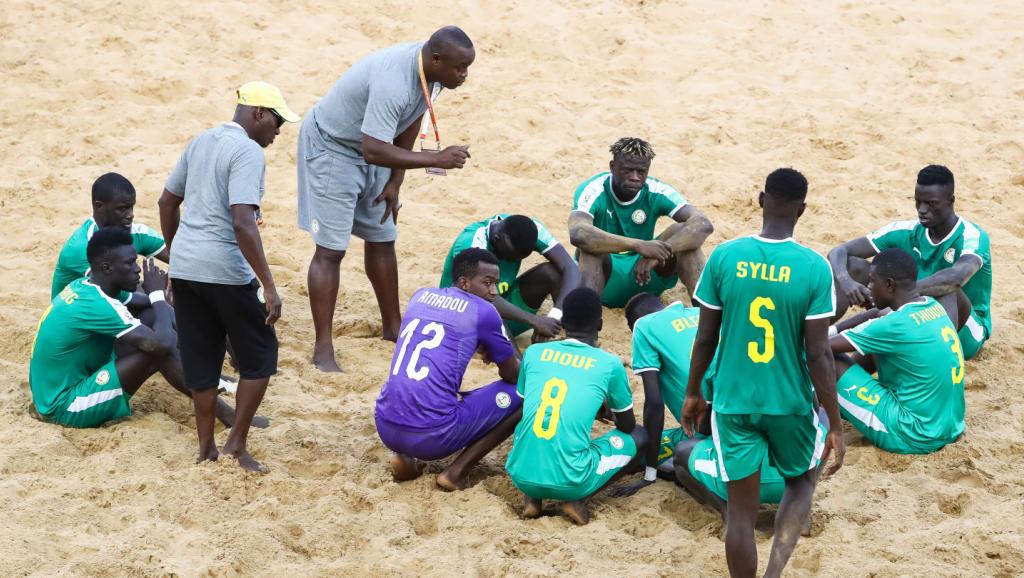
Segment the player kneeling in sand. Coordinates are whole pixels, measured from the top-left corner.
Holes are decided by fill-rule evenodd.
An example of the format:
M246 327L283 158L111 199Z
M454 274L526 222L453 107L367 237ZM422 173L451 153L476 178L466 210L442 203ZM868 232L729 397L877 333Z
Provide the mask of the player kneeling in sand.
M964 430L965 406L964 388L965 360L957 329L964 324L951 322L951 316L966 321L972 311L952 293L937 300L920 294L916 283L918 268L912 255L900 249L885 249L874 258L870 268L868 288L876 308L892 308L892 313L865 321L832 337L829 344L836 355L837 390L842 417L850 422L877 447L893 453L920 454L932 453L955 441ZM878 313L868 312L836 326L841 329ZM853 362L843 353L854 351L858 354ZM871 376L877 370L878 378Z
M562 302L565 296L580 284L580 274L576 263L541 222L523 215L500 214L467 226L457 237L446 258L440 287L452 286L451 267L455 255L469 247L478 247L492 252L498 259L500 274L498 286L499 296L495 298L494 303L513 337L533 328L534 341L556 337L561 331L560 319ZM534 252L544 256L549 262L535 266L519 277L521 262ZM546 316L537 316L537 311L549 294L553 300L553 307Z
M173 324L173 310L164 300L163 291L167 283L167 276L148 258L144 263L143 291L147 291L154 315L152 329L133 316L123 304L126 297L138 286L140 269L131 231L119 225L98 229L88 242L87 253L90 275L72 281L55 297L39 323L30 364L30 384L34 405L43 419L71 427L88 428L131 415L129 399L151 375L159 371L174 388L187 395ZM234 419L234 409L218 399L217 416L229 428Z
M462 488L469 469L510 435L521 416L521 402L515 393L520 365L500 317L492 304L498 293L499 268L497 259L486 250L474 248L460 252L453 261L452 276L455 286L443 289L425 288L414 293L403 317L389 376L376 402L375 416L377 429L383 443L393 452L391 465L396 482L413 479L422 472L415 460L437 460L461 451L459 455L437 478L437 485L448 491ZM485 360L496 364L501 379L473 391L460 392L463 377L471 357L480 350Z
M544 498L563 501L562 511L574 522L581 525L589 522L589 512L583 502L624 472L636 467L647 443L647 433L636 425L627 373L618 357L595 347L602 327L602 311L600 297L590 288L577 288L565 298L562 323L568 337L564 340L531 345L525 352L517 393L523 397L523 418L516 429L506 467L514 484L525 496L523 517L532 518L540 515ZM597 414L606 400L613 414L616 429L596 439L591 440L591 430Z

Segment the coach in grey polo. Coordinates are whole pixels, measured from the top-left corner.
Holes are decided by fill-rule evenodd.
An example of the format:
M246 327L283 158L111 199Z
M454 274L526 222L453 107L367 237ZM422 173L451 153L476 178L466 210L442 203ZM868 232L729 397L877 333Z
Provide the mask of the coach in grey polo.
M340 371L333 347L332 326L339 285L340 265L353 234L365 241L366 273L377 296L385 339L396 341L401 320L398 301L398 274L395 247L399 195L406 169L432 167L448 169L462 168L469 155L468 146L451 146L439 151L411 151L428 105L426 91L436 98L442 88L455 89L464 82L476 54L470 39L459 27L445 27L435 32L427 42L402 43L372 54L357 62L305 116L298 139L298 226L311 234L316 247L308 272L308 289L316 337L312 362L323 371Z

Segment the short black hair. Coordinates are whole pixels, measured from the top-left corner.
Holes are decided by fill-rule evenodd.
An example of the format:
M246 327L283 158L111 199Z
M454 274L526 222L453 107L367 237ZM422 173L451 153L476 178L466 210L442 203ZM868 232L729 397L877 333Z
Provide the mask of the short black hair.
M883 279L893 279L899 286L904 287L916 283L918 269L915 259L910 253L898 248L888 248L877 254L871 262L871 266L877 276Z
M132 237L128 229L120 226L108 226L97 229L87 244L87 259L91 267L95 268L110 251L125 246L130 246L133 244Z
M563 301L563 312L562 323L566 331L584 332L600 329L602 318L602 308L600 296L594 290L587 287L578 287L569 293Z
M625 305L624 312L627 323L631 331L633 330L636 322L641 318L649 314L662 310L664 306L659 296L649 293L639 293L631 298Z
M779 168L774 171L766 178L764 190L765 194L781 200L790 201L804 201L806 197L808 186L806 178L797 170L790 168Z
M480 248L470 248L464 250L457 254L453 260L451 278L452 283L456 283L460 277L473 277L477 272L478 264L482 262L492 264L498 266L498 260L491 252Z
M535 222L529 217L517 214L508 216L504 220L504 230L508 235L512 245L518 254L527 254L533 251L536 245L538 234L538 230Z
M428 41L428 47L431 53L441 54L447 47L456 47L466 49L473 49L474 45L469 37L463 30L456 26L446 26L439 29L432 34Z
M942 165L928 165L919 171L917 178L917 184L923 186L930 186L935 185L948 186L951 192L955 187L954 175L950 169Z
M92 185L92 201L109 202L115 199L127 196L136 197L136 191L131 182L123 176L117 173L109 172L99 177Z

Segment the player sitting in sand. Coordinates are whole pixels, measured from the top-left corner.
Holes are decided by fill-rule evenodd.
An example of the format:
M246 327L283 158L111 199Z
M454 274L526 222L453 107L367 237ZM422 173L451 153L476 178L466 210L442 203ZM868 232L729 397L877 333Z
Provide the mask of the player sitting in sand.
M467 226L457 237L446 258L440 283L441 288L452 286L451 270L454 257L463 250L473 247L489 250L498 258L500 277L498 285L499 296L492 302L514 337L532 328L534 332L534 339L556 337L560 332L561 307L564 297L580 283L579 269L568 253L541 222L522 215L499 214ZM522 261L535 251L549 262L535 266L522 275L518 276ZM547 316L538 316L536 312L549 295L553 300L553 307Z
M829 344L836 355L837 386L842 416L853 424L868 440L881 449L894 453L923 454L934 452L955 441L964 430L965 405L964 390L965 364L956 325L950 316L965 318L970 314L965 307L957 312L953 298L943 303L922 295L917 287L918 270L913 256L900 249L884 249L871 262L868 283L871 298L877 307L893 309L891 313L859 324L832 337ZM859 354L854 363L842 353L854 351ZM840 327L860 321L853 319L839 323ZM877 368L878 379L871 377Z
M150 227L134 222L134 209L136 202L136 190L129 180L117 173L107 173L96 179L92 186L92 198L93 214L68 239L61 250L51 283L51 299L55 298L69 283L86 275L89 265L86 253L87 245L95 231L105 226L120 226L130 232L133 244L138 254L147 257L154 257L166 263L169 259L163 237ZM144 306L144 299L136 303Z
M425 288L414 293L403 317L389 376L376 402L375 416L377 429L383 443L393 452L391 464L395 480L402 481L416 478L422 470L415 460L436 460L463 451L437 478L437 485L446 490L462 489L469 469L511 434L521 415L521 402L515 393L520 364L500 317L492 304L498 293L499 269L497 259L486 250L471 247L455 256L452 267L453 287L441 289ZM482 351L485 361L496 363L500 380L468 392L459 392L469 360L478 351Z
M30 363L30 385L36 410L45 420L78 428L96 427L131 414L129 399L151 375L159 371L175 389L190 395L185 385L173 327L173 311L162 296L168 277L149 259L145 260L142 287L152 305L154 320L151 328L133 316L123 304L139 284L140 270L130 228L110 226L95 231L86 245L90 275L72 281L52 301L39 323ZM217 417L229 428L234 420L234 409L218 399ZM266 427L266 418L260 418L260 427Z
M637 466L647 443L647 434L642 427L636 426L631 393L626 372L619 358L596 347L599 332L602 327L602 310L599 295L589 288L576 288L565 298L562 323L568 337L564 340L532 345L526 350L517 392L523 399L523 418L516 429L506 467L514 484L524 495L524 517L532 518L540 515L544 498L563 501L562 511L574 522L581 525L589 522L589 512L583 502L624 472ZM597 414L606 400L613 414L616 428L592 441L591 430Z
M713 507L724 517L727 498L727 488L718 471L717 452L710 434L710 424L707 418L692 438L688 438L681 427L664 430L665 407L680 422L690 368L690 356L699 321L699 307L685 307L679 301L665 307L657 296L639 293L625 307L626 320L633 332L632 359L633 371L642 377L645 392L644 425L651 439L661 439L661 444L649 444L646 454L646 467L644 479L614 490L614 496L627 496L652 483L659 471L677 481L700 501ZM765 456L760 469L760 503L779 504L786 482ZM710 370L702 383L703 395L710 403L712 399ZM819 430L822 437L826 435L828 422L825 412L819 408Z
M965 358L970 359L978 353L993 331L990 313L992 266L988 234L977 225L959 217L954 210L954 176L947 167L931 164L919 171L914 195L918 219L894 222L866 236L849 241L833 249L829 255L837 285L837 319L841 318L849 305L870 305L867 286L869 266L865 260L888 248L901 248L915 258L918 272L917 291L922 295L936 297L952 294L969 301L971 309L970 317L959 332Z
M568 222L570 241L579 249L578 258L584 284L598 291L607 307L623 307L632 295L643 292L659 295L681 280L691 295L705 263L700 247L713 230L711 222L672 187L648 175L654 153L649 143L637 138L622 138L609 148L613 156L609 172L601 173L585 181L576 189L573 209ZM677 221L654 238L655 223L660 216L667 216Z

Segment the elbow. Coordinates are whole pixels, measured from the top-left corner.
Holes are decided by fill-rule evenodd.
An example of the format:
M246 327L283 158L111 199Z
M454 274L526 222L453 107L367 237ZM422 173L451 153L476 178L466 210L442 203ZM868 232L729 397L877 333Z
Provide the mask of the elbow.
M577 226L578 227L570 227L569 234L570 243L574 246L582 250L587 250L587 238L582 228Z
M382 156L380 148L377 143L365 138L363 140L363 158L368 164L375 165L382 165L385 159Z
M705 239L711 235L714 231L714 226L710 220L706 217L703 217L700 222L698 226L698 231Z

